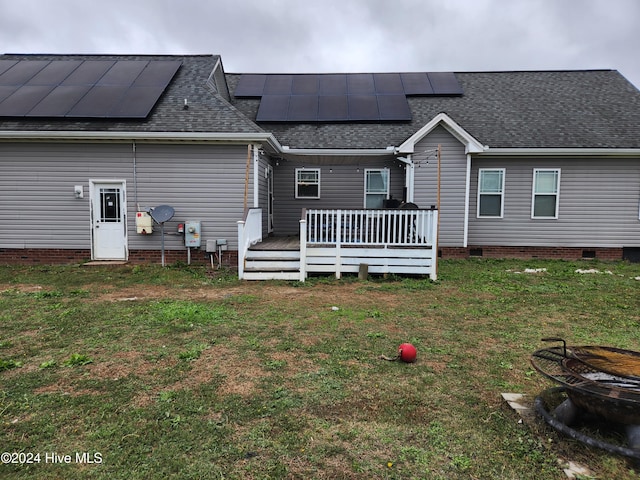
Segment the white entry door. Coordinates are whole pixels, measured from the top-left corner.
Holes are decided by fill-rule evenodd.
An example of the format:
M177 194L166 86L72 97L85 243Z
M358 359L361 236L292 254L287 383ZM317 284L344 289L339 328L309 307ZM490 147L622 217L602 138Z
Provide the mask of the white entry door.
M92 216L92 260L127 260L126 209L125 181L90 181L90 188Z

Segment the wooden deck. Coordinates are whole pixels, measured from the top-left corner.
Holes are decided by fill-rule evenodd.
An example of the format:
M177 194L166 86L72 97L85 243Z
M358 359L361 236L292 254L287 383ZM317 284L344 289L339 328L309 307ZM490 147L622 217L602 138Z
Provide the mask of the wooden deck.
M300 241L298 236L271 236L265 238L260 242L250 247L250 250L265 250L267 251L272 250L276 251L279 250L300 250Z

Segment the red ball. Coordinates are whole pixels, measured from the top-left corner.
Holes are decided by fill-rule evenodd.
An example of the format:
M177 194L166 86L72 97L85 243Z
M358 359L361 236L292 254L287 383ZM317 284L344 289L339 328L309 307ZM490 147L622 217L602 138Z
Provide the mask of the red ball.
M412 344L408 343L402 343L398 348L398 352L400 359L404 362L408 363L412 363L416 361L417 354L417 350Z

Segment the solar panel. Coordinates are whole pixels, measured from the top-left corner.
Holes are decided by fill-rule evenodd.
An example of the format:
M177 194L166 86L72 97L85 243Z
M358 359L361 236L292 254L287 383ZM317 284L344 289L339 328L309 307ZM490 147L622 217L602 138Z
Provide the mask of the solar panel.
M23 85L47 65L50 61L20 61L0 75L0 85Z
M379 114L376 95L348 95L349 120L358 121L373 121L379 119Z
M165 87L157 86L149 87L151 86L137 87L133 86L126 91L119 102L109 113L109 118L145 118L150 112L155 105L156 100L162 93Z
M348 104L346 95L323 95L318 97L319 98L318 107L318 121L324 121L328 122L333 121L347 121L349 118Z
M345 95L347 92L347 76L344 74L325 74L319 76L319 95Z
M462 89L457 79L453 73L449 72L436 72L427 74L435 95L462 95L463 93Z
M50 85L55 86L59 84L73 72L82 62L80 61L73 61L53 61L41 70L27 82L24 84L31 85Z
M8 86L0 85L0 102L7 98L15 92L18 88L19 87L13 86Z
M317 95L319 90L319 82L318 75L311 75L305 74L303 75L294 75L292 78L292 86L291 93L295 95Z
M381 94L400 94L404 95L404 90L400 75L401 74L395 73L378 73L373 75L374 79L376 93Z
M287 95L291 94L292 80L292 75L268 75L266 79L263 95L279 95L283 94Z
M48 95L28 112L28 117L49 117L62 116L60 112L68 113L79 100L90 90L91 86L72 86L60 85L52 90Z
M367 73L345 74L246 74L240 76L234 95L238 97L262 97L256 118L257 122L338 122L379 121L411 121L411 111L406 97L419 95L432 96L462 95L463 91L454 74L450 72L438 72L434 73L416 72L414 73Z
M426 73L402 73L401 76L405 95L433 95L433 89Z
M17 61L11 60L0 60L0 75L1 75L6 71L17 63Z
M143 61L117 61L100 79L96 84L101 86L114 85L125 85L129 86L133 84L136 79L140 74L147 64L149 62Z
M14 62L0 61L0 116L116 118L145 118L151 111L181 65L181 61L173 60L117 60L20 60Z
M70 75L60 84L65 85L95 85L98 81L113 65L116 61L106 61L85 61Z
M372 74L347 74L347 82L348 94L353 95L359 95L374 94L376 93L374 81Z
M174 76L181 65L181 61L149 61L144 69L136 79L133 85L134 87L155 86L160 86L164 89L168 83Z
M127 90L127 86L95 86L65 115L69 117L108 118L111 110L113 110L115 104L119 103Z
M240 78L233 94L237 97L259 97L263 95L267 75L257 74L243 74Z
M319 101L317 95L292 95L290 98L287 119L289 121L317 121L318 115L318 105Z
M286 121L288 114L288 110L290 95L266 95L268 96L263 96L257 113L257 121Z
M377 97L379 114L379 120L392 120L396 121L405 120L407 121L412 119L410 108L406 97L403 93L402 95L378 95Z
M15 92L0 103L0 116L23 116L45 97L54 88L50 86L35 85L37 86L24 86L16 90Z

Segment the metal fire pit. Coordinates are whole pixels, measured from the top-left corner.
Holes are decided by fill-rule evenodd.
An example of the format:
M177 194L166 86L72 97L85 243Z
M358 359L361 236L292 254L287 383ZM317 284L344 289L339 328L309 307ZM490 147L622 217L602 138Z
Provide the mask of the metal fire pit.
M563 391L568 399L556 407L552 415L545 410L544 402L539 396L536 400L536 411L554 428L586 443L614 452L640 459L640 352L600 346L584 346L568 347L563 339L551 338L542 341L560 341L563 345L538 350L531 355L531 364L539 373L560 385L551 391ZM613 446L590 438L569 427L580 412L585 412L602 421L615 423L625 427L631 449Z

